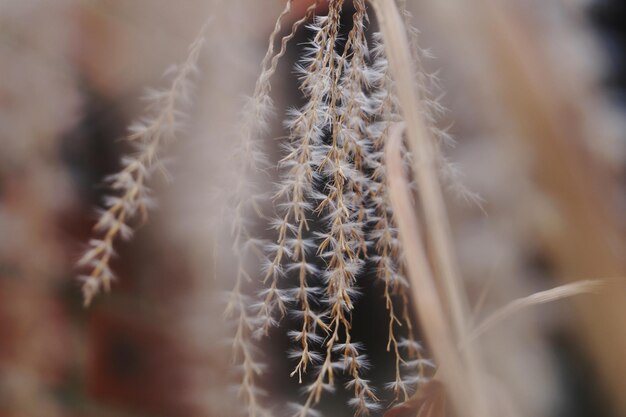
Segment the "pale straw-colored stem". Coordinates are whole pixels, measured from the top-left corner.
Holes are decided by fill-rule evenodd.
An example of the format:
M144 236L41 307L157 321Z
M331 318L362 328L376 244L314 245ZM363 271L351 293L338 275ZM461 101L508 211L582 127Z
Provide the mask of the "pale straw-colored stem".
M490 329L505 321L512 316L531 307L564 299L579 295L597 292L606 282L602 280L582 280L535 293L525 297L514 300L493 312L478 325L473 329L469 336L468 340L464 341L463 345L476 339Z
M423 110L418 93L415 88L414 66L403 21L394 2L390 0L372 0L381 29L392 76L397 86L397 94L406 125L409 148L413 154L413 169L422 199L421 203L426 221L428 239L433 242L436 270L441 276L450 312L450 318L455 337L459 339L467 332L465 313L468 304L460 281L454 256L450 230L442 191L438 177L437 162L437 149L423 117Z
M460 359L449 325L444 305L437 290L435 277L431 268L422 239L422 231L418 221L412 201L412 194L402 168L404 161L401 154L401 147L403 124L398 124L391 127L385 157L387 166L389 193L399 231L399 237L405 252L405 265L416 312L438 365L438 376L447 387L456 411L472 417L479 417L474 407L467 406L472 402L470 391L465 383L464 367Z
M414 67L404 24L394 0L372 0L385 45L391 74L397 86L397 95L406 125L409 148L413 154L412 167L419 190L421 204L425 219L427 239L432 242L435 270L440 278L445 295L442 301L450 310L449 320L442 320L445 325L451 326L454 342L464 341L468 333L467 317L469 317L468 302L457 270L449 225L442 191L437 174L437 148L424 119L423 107L415 87ZM456 375L462 377L461 381L451 379L444 381L453 394L454 406L465 415L476 417L486 417L490 415L490 411L485 402L486 387L480 357L473 344L469 344L461 353L461 363L451 364L439 364L443 367L461 366L448 376ZM414 253L408 248L406 240L418 241L419 234L408 240L405 232L404 244L407 261L414 263ZM457 384L464 384L463 393L457 391ZM416 213L412 213L415 224L411 230L416 230ZM413 291L420 292L422 288L413 288Z

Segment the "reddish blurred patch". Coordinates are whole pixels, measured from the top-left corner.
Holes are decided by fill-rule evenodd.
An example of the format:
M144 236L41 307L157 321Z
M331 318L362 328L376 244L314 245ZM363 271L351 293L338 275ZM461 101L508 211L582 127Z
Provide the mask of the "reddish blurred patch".
M294 0L293 5L293 14L294 20L301 18L305 13L306 9L317 0ZM328 8L328 1L320 1L317 7L317 12L322 13L326 12Z
M136 315L101 311L94 314L89 326L89 359L87 373L87 384L89 393L101 402L161 415L189 415L193 413L185 401L184 390L188 385L182 370L187 360L180 345L172 336L168 335L162 325Z
M74 360L72 349L70 329L68 325L69 321L63 306L44 289L37 288L19 281L0 277L0 369L16 369L33 375L44 384L55 385L61 382L68 369L70 362Z

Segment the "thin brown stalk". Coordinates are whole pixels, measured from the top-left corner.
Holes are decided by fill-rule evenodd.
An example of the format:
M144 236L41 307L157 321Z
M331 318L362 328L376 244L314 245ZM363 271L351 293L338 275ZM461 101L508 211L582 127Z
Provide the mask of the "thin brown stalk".
M444 306L436 286L436 280L430 265L422 239L422 231L415 213L410 188L402 170L403 160L401 153L401 146L403 126L398 124L391 129L386 153L386 161L388 168L388 178L389 192L399 230L399 236L405 251L409 255L405 257L405 264L416 311L436 361L439 366L438 373L448 389L456 409L474 417L480 416L472 405L471 396L467 386L464 371L448 321Z
M390 0L372 0L387 50L391 74L397 86L398 99L406 122L408 143L413 155L412 165L420 195L420 200L427 228L426 233L427 239L432 242L435 269L440 277L445 296L442 300L451 312L446 322L451 328L454 341L464 340L468 332L467 318L469 314L468 302L457 269L443 195L437 172L437 148L435 142L426 126L421 98L415 88L414 68L409 43L403 21L395 2ZM454 404L457 408L472 416L486 417L490 414L486 396L488 389L484 378L480 356L473 345L469 344L461 353L463 369L459 368L464 384L471 394L465 397L470 402L461 402ZM447 380L447 384L454 387L459 381ZM413 253L406 249L407 260L413 257Z
M505 321L513 315L534 306L568 298L579 295L593 293L597 292L606 283L601 280L585 280L559 286L548 290L538 292L528 296L514 300L492 313L477 326L471 332L468 340L464 341L463 345L476 339L490 329Z
M403 21L394 2L389 0L373 0L373 5L380 23L392 76L397 85L397 94L406 123L409 149L413 152L413 167L420 194L424 197L420 200L426 220L428 237L433 243L436 261L436 270L440 272L451 312L451 322L457 339L466 332L465 314L467 303L463 294L453 253L450 228L442 191L437 172L437 149L425 122L419 96L415 89L414 65Z

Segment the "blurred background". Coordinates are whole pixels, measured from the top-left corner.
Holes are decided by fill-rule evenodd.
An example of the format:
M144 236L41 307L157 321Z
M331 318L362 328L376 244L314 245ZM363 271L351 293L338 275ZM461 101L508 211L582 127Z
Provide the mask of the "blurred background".
M222 291L229 288L228 268L214 261L221 238L214 233L215 203L211 196L225 170L225 150L234 137L244 95L252 93L269 34L283 5L281 1L157 0L0 0L0 417L153 417L239 415L236 391L230 388L227 332L222 323ZM477 320L513 299L580 279L608 279L607 288L599 293L538 307L488 331L480 340L490 370L525 417L626 417L626 287L617 283L626 273L626 4L621 0L407 0L420 34L420 44L434 55L425 67L440 74L444 104L449 110L441 122L458 142L444 153L457 164L467 186L483 198L481 207L448 196L459 261ZM90 308L84 309L75 264L87 244L104 192L101 179L119 169L120 156L129 150L122 139L130 122L142 114L144 89L164 85L162 74L172 64L181 62L200 27L211 16L187 134L168 149L174 182L157 180L154 184L160 207L130 242L120 243L114 266L118 278L110 294L99 296ZM384 305L375 287L365 293L355 315L355 334L370 347L375 380L388 381L390 359L386 353ZM263 347L270 365L268 388L272 402L280 404L297 396L298 387L288 376L288 338L280 328ZM304 29L294 38L273 82L277 111L274 136L282 136L281 116L300 99L292 69L308 36ZM310 1L296 1L291 22L301 16ZM329 399L328 415L351 415Z

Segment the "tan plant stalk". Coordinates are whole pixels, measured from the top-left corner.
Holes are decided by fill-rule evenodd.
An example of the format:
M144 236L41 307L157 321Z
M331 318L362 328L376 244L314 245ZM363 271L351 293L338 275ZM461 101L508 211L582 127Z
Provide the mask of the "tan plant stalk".
M434 1L423 2L442 27L451 28L456 35L455 55L463 62L466 56L475 60L480 78L469 82L484 82L484 88L476 89L471 100L481 103L483 122L495 129L497 138L512 138L528 150L533 159L532 176L543 192L547 193L558 212L558 222L549 221L534 230L557 270L557 275L570 282L593 276L623 276L626 271L626 246L620 218L623 211L614 200L617 190L604 161L599 163L583 147L587 138L596 144L603 143L602 137L613 129L606 120L590 130L585 125L590 115L607 114L599 109L594 92L603 90L590 86L590 80L575 76L573 81L569 60L554 52L572 48L561 44L552 35L549 40L537 35L542 32L540 20L535 20L541 12L529 19L536 8L525 9L522 3L482 0L475 5L465 1ZM598 296L578 299L577 333L589 351L620 415L626 415L626 396L622 395L626 360L623 354L626 348L626 330L621 319L626 315L626 293L612 290ZM576 49L576 55L589 57L589 51ZM606 342L607 334L611 334L611 343ZM550 32L559 32L557 24ZM578 26L576 32L584 32Z
M337 63L334 50L339 28L339 21L343 0L330 2L327 19L324 24L315 41L320 44L318 55L311 65L311 70L318 70L328 68L329 82L334 84L330 92L329 112L332 111L337 99L337 85L339 81L334 71L334 67ZM342 322L339 316L344 310L343 304L331 309L331 314L335 314L330 325L325 329L329 334L326 340L324 360L313 382L307 388L308 395L306 400L297 413L299 417L306 417L320 400L324 389L334 384L334 369L332 360L334 347L339 338L338 333ZM351 306L350 298L343 293L342 287L343 281L339 281L339 285L335 286L331 277L328 282L333 286L328 290L334 296L338 303L345 301L347 305ZM334 177L336 193L342 193L343 178ZM336 147L336 136L333 140L333 146L334 154L325 156L337 158L340 152ZM324 205L328 204L328 200L324 200L317 209L323 211ZM318 113L316 106L312 112ZM333 126L334 135L337 127ZM304 88L310 87L305 83ZM333 125L338 122L332 121ZM323 97L319 97L320 102Z
M276 281L267 291L258 313L250 312L252 301L243 291L243 283L253 281L251 274L247 272L246 265L251 251L260 256L259 240L254 238L248 226L248 217L255 212L261 212L256 201L259 191L251 188L250 181L262 171L266 160L261 150L263 135L267 130L267 120L273 108L270 96L272 76L275 72L280 58L285 54L287 44L297 30L310 16L316 5L311 6L302 18L293 23L290 33L282 38L280 51L274 55L274 44L276 38L282 29L282 22L291 10L293 1L289 0L281 13L269 38L267 51L261 65L261 73L257 80L253 96L249 99L244 112L239 144L236 148L236 156L239 161L238 181L234 191L233 242L233 249L237 263L237 271L234 286L224 313L226 317L235 319L235 334L232 341L233 360L239 363L242 369L242 377L239 384L239 394L244 402L248 417L269 416L271 412L260 403L260 391L256 380L264 368L258 359L253 337L259 334L259 318L261 318L261 328L264 334L272 323L272 310L276 305L283 313L285 309L281 298L276 292Z
M324 261L325 267L321 275L325 284L325 302L329 307L325 314L329 322L324 329L326 333L320 365L316 368L316 376L307 387L307 398L303 405L298 407L298 415L303 416L313 412L312 407L319 403L323 390L334 389L337 371L343 371L349 379L345 386L355 393L349 403L356 408L356 414L367 414L379 407L377 398L367 380L363 379L362 371L369 366L360 346L351 339L351 316L356 295L356 285L367 251L363 228L368 210L365 206L364 197L365 188L370 181L364 174L365 151L363 139L367 117L362 103L368 102L364 92L369 83L365 74L366 68L367 44L364 31L367 20L367 11L363 0L354 1L353 26L349 33L340 57L336 51L339 18L344 1L340 0L329 3L329 13L319 31L326 43L321 46L316 38L315 45L318 55L309 68L303 88L306 92L326 91L323 104L320 108L324 115L323 128L328 131L328 144L318 140L314 154L317 173L326 185L312 196L320 201L313 210L325 223L325 230L318 234L317 254ZM310 76L323 69L324 78Z
M235 153L239 163L238 181L234 193L233 243L236 253L244 247L248 250L254 250L259 255L258 240L254 239L246 225L246 219L251 210L261 213L256 200L260 194L257 189L251 189L251 178L260 174L264 170L265 157L261 148L263 141L263 136L267 131L268 118L273 111L273 104L270 96L271 88L271 79L275 72L280 58L285 54L288 42L292 39L300 26L308 20L316 7L316 2L307 9L304 16L293 23L290 33L282 38L280 51L274 55L274 41L282 29L282 20L290 13L293 0L289 0L277 19L274 29L269 38L267 51L261 65L262 71L257 80L253 96L249 99L243 117L240 139L240 143L237 147ZM273 322L274 309L279 309L281 313L285 315L286 309L282 300L278 295L278 276L275 276L269 289L265 291L265 297L256 316L263 319L262 333L266 335ZM245 277L249 282L251 279L243 269L243 262L239 262L240 271L237 275L237 282L234 288L241 289L240 280ZM242 254L238 254L237 258L243 258Z
M330 332L326 344L326 357L318 378L323 379L326 372L329 383L333 384L333 372L332 353L337 350L342 351L345 370L350 377L349 387L354 391L354 404L357 414L368 414L378 400L367 381L362 379L362 355L357 346L351 339L351 312L353 308L353 293L359 266L361 262L360 255L366 246L361 229L348 225L353 220L350 205L355 205L357 223L363 215L363 185L347 172L349 161L353 164L352 168L359 171L362 167L364 157L361 146L350 134L359 130L359 126L353 126L353 118L364 119L364 113L356 105L359 100L356 96L366 82L358 69L365 65L366 43L364 29L367 17L365 0L354 0L355 12L353 19L353 27L348 36L342 58L338 61L330 97L331 126L331 146L320 166L320 170L326 170L326 164L330 165L331 179L330 192L317 208L318 213L328 209L333 220L328 233L318 247L318 252L322 254L328 252L326 273L328 273L327 294L332 303L330 311ZM345 341L340 345L340 332L343 327ZM350 66L346 66L348 53L351 53ZM354 196L352 200L347 196L351 190ZM342 8L342 2L338 1L335 7ZM339 112L340 104L343 108ZM340 97L343 92L346 96Z
M597 291L607 283L602 280L584 280L560 286L543 291L538 292L522 298L517 299L507 304L493 312L472 330L467 341L463 341L463 345L476 339L490 329L504 321L514 314L540 304L545 304L583 294L597 293Z
M385 283L385 299L390 318L388 343L396 358L396 379L391 385L397 395L408 397L407 386L424 377L425 360L419 356L419 346L409 334L407 340L398 340L394 328L402 323L396 314L393 299L398 294L405 303L408 298L399 283L403 281L394 263L398 265L401 252L397 246L394 225L390 218L391 212L385 192L384 164L381 160L389 118L395 117L396 101L391 91L392 85L387 74L384 46L378 41L377 56L370 66L364 29L367 18L365 1L354 1L353 25L348 35L341 56L336 51L337 23L344 1L330 1L328 16L321 19L311 49L315 53L304 60L308 65L300 70L303 77L302 89L308 101L301 111L293 112L295 121L289 123L291 138L286 159L289 168L280 194L292 197L286 217L276 220L279 231L278 244L270 247L275 254L268 270L275 274L282 261L281 256L289 251L286 234L280 230L301 230L302 226L290 224L289 210L301 210L304 217L307 198L320 200L313 211L324 224L323 232L317 233L319 243L308 239L317 249L317 255L324 263L324 271L317 276L323 279L326 287L324 303L328 304L326 327L318 326L325 331L322 352L313 356L322 363L316 368L316 376L307 388L308 397L297 413L301 416L314 412L312 408L320 401L323 390L335 388L337 371L342 371L350 379L345 386L355 392L350 404L360 413L367 413L380 407L378 400L368 381L362 378L362 370L368 366L360 344L353 342L351 335L351 317L365 260L378 262L377 274ZM290 332L296 341L304 341L301 351L292 356L301 359L295 370L301 378L301 364L309 360L308 331ZM403 380L400 370L402 364L419 369L419 378ZM314 142L310 140L311 126L329 135L326 139L318 136ZM402 346L418 359L406 363L399 352ZM301 274L300 296L307 295L305 274ZM402 308L402 318L412 330L408 309ZM315 174L321 185L308 185ZM300 185L301 178L307 178L307 188ZM292 256L293 260L305 265L304 259ZM365 225L374 225L374 232L366 231ZM298 174L308 166L309 175ZM373 251L368 246L370 238L374 240ZM299 231L295 242L303 240ZM300 316L308 317L307 311L301 311ZM306 189L307 193L294 193ZM300 301L300 307L308 305Z
M114 191L119 191L121 195L107 197L105 203L108 208L102 213L93 230L102 237L94 238L89 242L90 248L78 262L79 266L90 267L90 274L81 277L83 284L84 305L88 306L96 294L102 289L109 291L114 275L110 267L110 262L115 253L114 242L118 236L128 240L134 231L128 224L138 213L144 223L147 218L148 210L152 204L147 183L154 170L158 168L166 172L159 160L159 153L164 142L173 140L181 128L184 117L184 108L190 98L190 85L192 76L197 72L197 63L204 41L205 26L190 46L188 55L184 63L177 69L169 90L151 92L148 97L150 104L146 116L130 127L130 133L126 139L138 150L135 155L122 158L123 169L107 179Z
M409 147L413 153L413 169L419 189L421 202L427 226L426 235L433 244L436 271L440 274L445 294L445 302L451 313L444 322L451 328L455 345L469 333L466 319L468 310L464 292L456 269L445 205L436 170L437 150L424 121L420 98L414 87L413 68L408 41L402 20L395 2L388 0L372 0L387 49L387 54L392 75L397 85L397 94L406 122ZM456 408L477 417L485 417L491 412L486 402L486 385L481 370L481 359L472 345L461 352L462 360L455 360L454 364L438 362L442 369L450 369L454 370L443 380L453 393ZM457 386L460 382L473 392L467 397ZM414 253L408 249L406 235L404 241L406 253ZM416 230L415 226L407 230Z
M405 258L405 262L417 313L438 366L438 376L447 386L456 409L468 411L465 407L471 401L464 383L465 375L448 322L444 304L437 290L435 277L432 270L422 240L422 232L415 214L415 210L412 200L412 194L402 169L403 159L401 155L401 145L404 126L399 124L394 126L390 134L386 154L386 160L389 171L388 181L390 198L394 208L397 223L400 231L399 235L405 251L412 254Z
M270 45L262 64L263 71L257 82L254 95L266 97L263 101L270 103L271 77L275 72L280 58L285 54L288 43L295 35L301 25L311 18L320 0L312 3L306 10L303 17L293 23L290 33L282 38L280 51L272 57L274 39L281 27L280 23L283 17L287 15L292 6L292 0L289 0L284 10L278 18L274 31L270 39ZM271 278L270 288L262 292L262 300L257 316L262 322L262 327L256 331L258 335L267 335L271 326L275 324L274 315L277 308L283 317L287 310L278 288L278 283L282 273L279 267L283 256L283 249L278 248L276 255L267 271L263 281L266 282ZM296 245L293 249L293 258L302 260L299 273L300 277L301 294L299 298L305 312L304 316L301 341L304 353L296 369L291 373L292 377L297 371L301 380L301 372L306 370L309 358L308 337L308 330L311 326L324 323L314 316L311 311L306 289L306 281L307 269L305 253L307 249L304 245ZM286 244L287 232L287 224L279 227L282 239L279 238L279 244ZM301 239L306 220L302 217L298 235Z
M402 396L406 402L409 395L401 370L402 366L409 367L406 358L417 364L418 374L418 382L426 382L424 359L421 355L420 347L414 339L414 331L409 309L408 283L402 273L402 264L403 250L397 239L397 224L390 206L387 182L387 165L384 160L384 153L388 140L390 127L399 120L397 100L394 93L394 86L389 73L384 44L379 42L374 50L376 57L376 65L380 67L382 76L374 86L384 95L376 112L383 120L377 124L382 126L380 133L375 130L381 128L374 123L371 135L374 139L372 145L374 154L368 164L373 168L370 194L376 219L370 236L375 250L376 272L377 276L384 284L384 293L385 305L388 312L388 334L387 351L392 352L395 358L395 379L389 385L393 390L397 400ZM405 326L406 341L399 340L395 329ZM394 298L399 298L401 302L401 312L397 314ZM405 358L401 352L401 346L407 350Z
M437 173L437 158L438 150L423 118L424 112L419 95L415 90L414 71L415 70L403 21L394 2L389 0L373 0L372 3L378 17L387 51L392 76L397 85L397 94L407 127L408 144L413 154L413 169L420 192L425 197L420 199L428 227L428 239L433 241L435 252L437 271L441 272L442 282L446 291L446 298L450 298L451 321L456 339L466 333L465 314L467 304L454 260L449 223L447 219L444 199Z
M315 327L327 329L321 318L312 311L309 299L311 290L307 283L307 277L314 271L314 266L307 262L307 253L311 248L305 236L309 229L306 211L311 208L307 198L312 191L315 174L313 159L313 146L319 140L320 128L325 122L320 115L319 109L323 104L323 92L321 88L311 88L317 81L327 76L332 54L325 54L328 48L334 47L338 21L329 18L315 37L314 42L319 48L306 70L309 74L303 83L303 91L310 87L312 92L304 108L294 116L290 123L291 129L290 139L292 143L287 149L287 155L281 159L280 166L287 168L274 198L278 201L284 200L280 207L283 209L274 221L274 226L278 233L277 242L268 248L269 256L264 280L271 282L270 291L276 291L278 280L284 276L284 263L292 262L289 266L298 272L299 287L294 298L300 305L302 324L300 331L292 333L292 337L301 344L301 349L297 354L298 362L291 375L298 374L300 382L308 366L316 357L310 345L310 341L315 338ZM263 332L267 332L268 328L264 326Z

